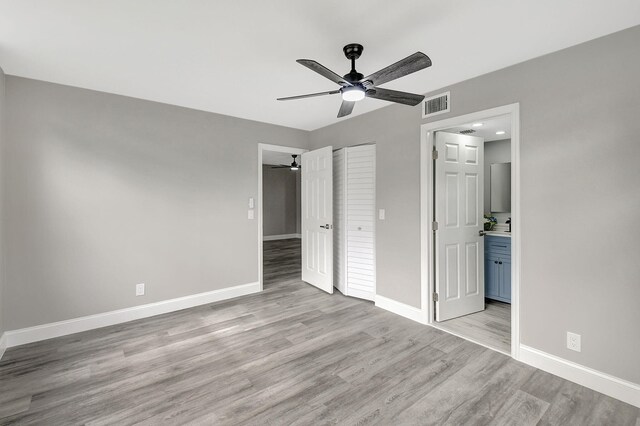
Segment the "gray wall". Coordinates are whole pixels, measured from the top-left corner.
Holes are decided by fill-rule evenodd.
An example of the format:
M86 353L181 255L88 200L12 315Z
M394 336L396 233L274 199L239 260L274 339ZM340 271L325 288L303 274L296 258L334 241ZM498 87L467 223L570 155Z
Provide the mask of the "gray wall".
M640 53L640 26L450 86L452 112L434 117L433 121L517 102L521 105L521 176L522 218L521 332L523 344L640 384L638 357L640 350L640 284L640 223L637 218L640 207L640 119ZM378 221L377 250L378 292L384 296L415 306L420 305L420 232L419 149L421 117L420 109L394 105L312 132L311 147L327 145L341 146L376 141L378 150L377 207L386 209L387 221ZM566 331L582 334L582 353L566 349Z
M489 214L491 206L490 200L491 198L491 185L490 166L494 163L504 163L511 162L511 142L509 138L505 140L501 140L485 142L484 147L484 183L484 212ZM501 213L500 216L509 216L509 213Z
M3 179L6 183L6 286L4 296L6 328L10 330L143 304L257 281L257 221L247 219L248 197L257 197L257 146L259 142L298 147L308 146L308 132L114 95L9 76L6 80L7 106L7 135ZM141 281L147 284L147 296L136 297L133 286Z
M286 168L279 168L275 169L268 165L263 165L263 235L268 236L288 234L295 234L300 232L299 224L300 222L299 212L300 198L300 171L296 172Z
M1 179L4 168L4 159L5 129L6 126L4 117L5 115L5 75L3 70L0 66L0 338L5 330L4 311L4 274L5 270L4 265L4 249L3 226L3 217L4 213L3 202L4 197L3 196L5 181Z

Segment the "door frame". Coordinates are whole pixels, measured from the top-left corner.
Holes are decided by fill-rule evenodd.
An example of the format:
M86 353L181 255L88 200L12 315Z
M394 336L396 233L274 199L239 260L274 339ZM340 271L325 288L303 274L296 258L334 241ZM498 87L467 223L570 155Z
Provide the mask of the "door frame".
M433 262L433 254L435 249L432 234L431 224L434 220L433 209L434 182L432 152L434 145L434 135L436 131L458 126L471 122L484 120L503 115L509 115L511 123L511 178L512 182L511 191L513 222L511 236L512 275L511 314L511 356L515 359L519 359L520 345L520 276L521 236L520 157L520 130L519 103L511 104L450 118L423 124L420 131L421 135L420 146L420 188L421 220L421 306L422 316L425 323L449 333L454 334L440 327L434 318L435 308L433 296L435 289L435 274ZM484 346L482 342L476 341L463 336L458 336Z
M256 204L258 225L258 267L259 291L263 291L263 284L264 280L263 273L263 175L262 170L263 152L267 151L288 153L293 155L295 154L300 156L309 150L298 148L261 143L258 143L258 187Z

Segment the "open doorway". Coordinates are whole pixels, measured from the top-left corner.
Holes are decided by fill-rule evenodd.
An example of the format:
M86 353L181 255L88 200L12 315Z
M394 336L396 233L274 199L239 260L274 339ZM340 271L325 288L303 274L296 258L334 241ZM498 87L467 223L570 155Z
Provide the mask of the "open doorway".
M262 289L266 289L279 283L285 284L293 280L301 280L301 154L306 150L280 146L259 144L259 192L258 202L259 238L259 275Z
M518 344L518 268L516 219L518 142L517 105L514 105L425 125L423 141L423 158L423 218L423 238L423 269L426 265L426 273L423 277L423 289L427 289L427 322L435 327L515 357Z

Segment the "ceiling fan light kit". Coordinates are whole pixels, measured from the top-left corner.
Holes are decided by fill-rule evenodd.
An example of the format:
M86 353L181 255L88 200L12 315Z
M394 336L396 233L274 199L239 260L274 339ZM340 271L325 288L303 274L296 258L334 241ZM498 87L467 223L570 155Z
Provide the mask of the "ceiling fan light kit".
M351 114L356 102L368 97L413 106L417 105L423 100L425 96L381 88L377 86L423 69L432 65L430 58L422 52L417 52L366 77L355 69L355 62L361 55L364 49L362 45L355 43L344 46L343 51L345 55L351 62L351 69L349 73L341 76L315 61L307 59L299 59L297 62L328 79L341 86L338 90L281 98L277 100L292 100L340 93L343 101L338 114L338 118Z
M359 101L365 98L365 89L355 86L351 86L349 87L345 87L341 89L342 99L346 101L354 102Z

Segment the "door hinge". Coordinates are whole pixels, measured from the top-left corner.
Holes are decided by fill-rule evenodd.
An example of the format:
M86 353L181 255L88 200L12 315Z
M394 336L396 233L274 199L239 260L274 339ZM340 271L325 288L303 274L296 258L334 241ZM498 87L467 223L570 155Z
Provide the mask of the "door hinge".
M438 158L438 152L435 148L432 152L432 158L433 160L437 160Z
M434 302L438 302L438 294L439 293L435 292L433 294L433 300Z
M437 221L433 221L432 224L432 229L434 232L438 230L438 223Z

